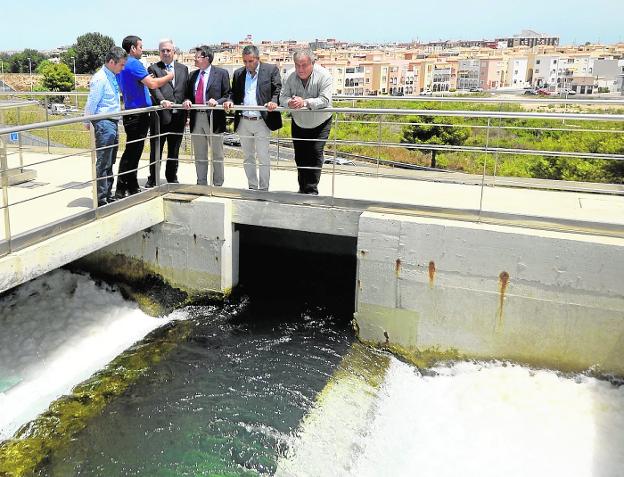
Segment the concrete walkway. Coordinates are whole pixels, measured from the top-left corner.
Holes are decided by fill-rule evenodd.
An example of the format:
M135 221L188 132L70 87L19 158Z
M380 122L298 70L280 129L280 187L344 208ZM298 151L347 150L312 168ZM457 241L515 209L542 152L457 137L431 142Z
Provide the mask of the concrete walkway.
M321 196L333 196L337 198L384 202L414 206L461 210L480 210L480 203L484 212L500 214L605 223L624 230L624 196L487 186L481 189L480 185L461 183L439 182L439 172L417 171L405 171L403 178L396 177L397 169L380 167L378 171L386 177L377 177L377 165L363 163L356 166L341 166L325 165L319 189ZM64 158L57 149L56 154L23 150L24 166L37 172L37 180L9 187L10 221L12 235L23 233L92 208L92 187L88 182L91 177L91 154L87 152ZM273 160L270 192L296 192L298 188L294 161L283 160L278 163ZM247 190L247 182L240 158L227 159L224 187ZM184 158L179 167L179 182L191 185L196 183L195 165ZM139 183L144 184L148 174L147 159L140 162ZM9 149L9 166L16 167L18 159L17 151ZM0 232L4 234L3 224L0 220ZM67 154L76 154L76 150L67 150Z

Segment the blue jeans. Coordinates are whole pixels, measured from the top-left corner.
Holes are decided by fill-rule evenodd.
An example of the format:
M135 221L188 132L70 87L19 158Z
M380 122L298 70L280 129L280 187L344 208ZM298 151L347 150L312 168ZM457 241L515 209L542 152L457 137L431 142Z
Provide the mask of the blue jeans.
M96 152L96 162L97 188L98 202L103 202L112 196L113 176L113 166L115 162L118 148L118 122L107 119L93 121L93 125L95 134Z

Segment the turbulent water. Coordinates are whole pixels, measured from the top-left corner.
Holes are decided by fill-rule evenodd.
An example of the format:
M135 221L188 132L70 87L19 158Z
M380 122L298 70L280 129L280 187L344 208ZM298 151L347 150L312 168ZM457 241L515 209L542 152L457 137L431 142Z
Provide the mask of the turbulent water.
M224 305L189 307L175 312L166 326L184 326L188 331L174 349L93 419L68 445L53 453L38 473L42 476L178 476L182 475L387 476L622 476L624 467L624 387L582 375L566 376L550 370L535 370L508 363L459 362L419 370L389 355L356 344L340 290L323 300L319 295L311 301L286 291L278 301L262 293L239 297ZM49 279L43 287L34 283L11 302L0 302L3 313L19 314L22 324L11 332L35 328L37 307L65 317L61 323L76 323L74 347L89 335L71 315L81 312L94 329L107 329L107 318L84 313L85 307L117 309L116 318L159 323L139 313L132 303L124 302L115 288L96 284L88 278L62 272L56 285ZM53 290L60 307L52 307L50 301L35 303L47 287ZM24 358L19 376L34 373ZM21 384L8 383L0 398ZM21 347L14 345L10 352L17 353ZM10 363L5 351L2 364ZM4 326L13 322L4 315Z

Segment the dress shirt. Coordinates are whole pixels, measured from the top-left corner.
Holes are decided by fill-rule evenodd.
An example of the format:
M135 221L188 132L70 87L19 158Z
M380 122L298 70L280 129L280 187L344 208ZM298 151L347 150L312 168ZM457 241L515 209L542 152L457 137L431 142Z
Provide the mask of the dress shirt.
M206 98L206 88L208 84L208 80L210 75L211 69L211 65L204 70L204 90L203 94L204 98L204 104L208 103L206 102L208 101L206 100L211 98ZM200 71L197 76L194 87L194 94L197 90L198 85L201 77L201 71Z
M332 112L325 112L320 110L332 106L332 93L333 81L329 71L317 64L314 64L313 71L305 87L294 69L288 73L280 94L280 105L284 107L288 107L288 102L292 96L298 96L306 100L307 109L314 111L312 112L303 111L291 108L290 112L297 125L303 128L314 128L320 125L326 121L332 116Z
M119 88L116 77L106 66L102 66L92 77L90 83L90 89L88 98L84 112L85 116L109 113L117 113L121 111L120 103ZM119 119L117 116L115 120Z
M257 99L257 87L258 73L260 66L259 64L253 77L250 72L246 69L245 82L245 91L243 105L248 106L258 106ZM261 117L260 111L243 111L243 116L250 117Z

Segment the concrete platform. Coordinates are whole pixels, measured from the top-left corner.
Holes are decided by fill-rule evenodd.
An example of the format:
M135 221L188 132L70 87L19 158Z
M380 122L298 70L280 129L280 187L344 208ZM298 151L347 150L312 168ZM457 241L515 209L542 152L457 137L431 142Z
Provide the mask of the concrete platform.
M396 177L397 169L380 167L378 171L389 176L378 177L376 165L361 164L355 167L325 165L319 188L320 196L431 208L478 212L508 216L512 222L514 216L530 224L532 218L540 217L555 220L606 224L617 234L624 233L624 196L617 195L487 186L482 189L479 185L436 181L435 174L427 171L405 171L404 177ZM37 180L9 187L10 223L12 235L21 234L61 219L93 208L90 153L67 150L67 155L24 150L23 155L24 166L36 172ZM296 192L298 188L293 161L272 161L270 192ZM240 159L227 159L224 188L247 190L247 181ZM180 161L179 182L192 185L196 183L194 164L187 158ZM147 159L140 162L139 183L143 185L148 174ZM4 234L4 227L0 220L0 233Z

